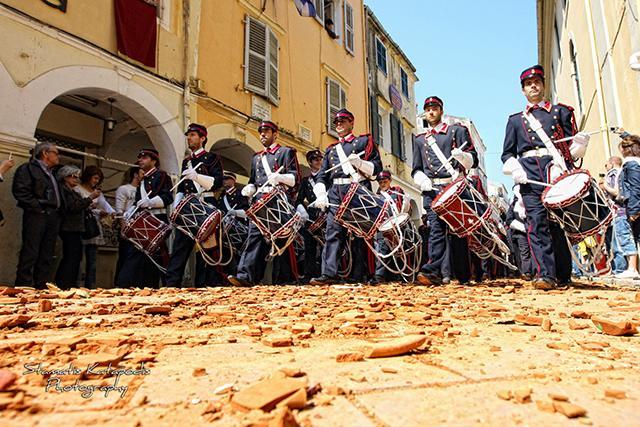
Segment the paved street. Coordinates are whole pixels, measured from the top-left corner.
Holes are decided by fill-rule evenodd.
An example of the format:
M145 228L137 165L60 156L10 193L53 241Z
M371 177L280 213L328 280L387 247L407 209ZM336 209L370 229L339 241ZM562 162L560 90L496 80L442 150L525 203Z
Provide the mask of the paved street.
M525 287L521 281L497 281L479 286L418 287L396 284L377 286L214 288L204 289L35 291L27 289L0 288L0 402L2 425L124 425L292 425L337 426L488 425L640 425L640 335L633 335L634 327L640 325L640 293L638 288L581 282L568 289L544 293ZM598 331L596 322L608 333L628 333L620 337ZM108 366L129 371L108 372Z

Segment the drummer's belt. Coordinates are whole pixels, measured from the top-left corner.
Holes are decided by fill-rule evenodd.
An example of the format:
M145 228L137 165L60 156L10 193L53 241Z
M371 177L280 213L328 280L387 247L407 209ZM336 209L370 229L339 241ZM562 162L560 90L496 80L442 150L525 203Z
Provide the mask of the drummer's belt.
M436 185L446 185L452 182L453 180L453 178L449 177L447 178L434 178L432 179L432 183Z
M270 192L274 187L275 186L269 185L265 185L265 186L261 188L260 193L264 193L265 194Z
M551 154L548 149L543 147L541 147L523 152L520 156L522 158L535 157L539 157L550 156Z
M332 182L337 185L343 185L350 184L354 182L357 182L350 178L334 178ZM357 181L360 182L364 180L363 176L362 178Z
M209 192L203 192L199 195L203 198L211 198L215 197L215 193L211 191L207 191Z
M166 208L158 208L154 209L150 209L148 210L151 214L156 215L162 215L166 214Z

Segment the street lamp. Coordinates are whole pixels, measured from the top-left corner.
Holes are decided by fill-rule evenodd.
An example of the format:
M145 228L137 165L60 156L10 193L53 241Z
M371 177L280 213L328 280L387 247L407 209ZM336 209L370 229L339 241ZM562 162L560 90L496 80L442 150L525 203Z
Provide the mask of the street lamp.
M109 116L105 119L107 130L112 132L115 127L116 123L116 121L113 117L113 102L115 102L115 99L110 97L108 100L110 104L110 111Z
M629 64L632 70L636 71L640 71L640 51L639 51L632 54L629 60Z

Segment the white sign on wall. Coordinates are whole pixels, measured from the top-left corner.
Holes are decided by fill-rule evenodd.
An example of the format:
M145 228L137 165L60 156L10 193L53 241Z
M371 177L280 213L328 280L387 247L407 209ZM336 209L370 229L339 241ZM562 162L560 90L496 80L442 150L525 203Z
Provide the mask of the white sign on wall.
M263 120L270 120L271 116L271 104L260 97L254 95L252 98L252 116L259 118Z

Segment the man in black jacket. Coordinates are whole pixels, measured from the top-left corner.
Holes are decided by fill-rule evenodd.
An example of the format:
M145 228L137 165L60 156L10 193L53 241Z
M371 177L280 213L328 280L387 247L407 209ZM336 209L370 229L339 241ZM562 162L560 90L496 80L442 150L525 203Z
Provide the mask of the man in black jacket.
M34 150L34 158L19 167L15 172L12 190L18 206L23 209L22 247L20 252L15 282L16 285L35 286L42 289L50 278L56 240L59 229L64 201L54 175L51 170L59 164L59 154L58 149L54 144L45 142L37 144Z
M3 175L11 169L15 164L14 160L12 158L10 154L10 158L1 162L0 163L0 182L4 182L4 178ZM0 209L0 227L4 225L4 217L2 212Z

